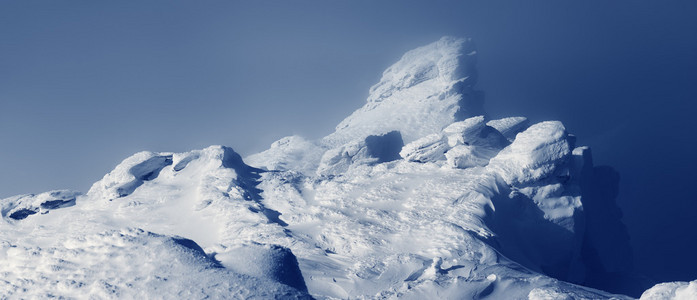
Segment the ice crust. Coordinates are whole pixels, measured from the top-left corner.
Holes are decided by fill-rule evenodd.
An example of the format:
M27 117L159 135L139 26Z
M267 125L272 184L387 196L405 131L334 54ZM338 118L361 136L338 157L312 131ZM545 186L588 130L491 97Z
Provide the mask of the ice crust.
M613 289L610 278L624 279L632 271L628 238L614 202L618 177L611 168L593 166L589 147L575 147L575 140L558 120L530 124L521 116L489 121L482 110L482 94L474 89L476 51L471 40L445 37L435 43L410 51L384 73L380 82L371 88L366 105L341 122L334 133L315 141L292 135L273 143L269 149L244 159L232 149L221 145L182 153L139 152L124 160L84 193L59 191L1 199L0 229L0 298L64 297L69 298L184 298L449 299L624 299L629 297L588 287ZM694 295L694 282L659 285L645 292L641 299Z

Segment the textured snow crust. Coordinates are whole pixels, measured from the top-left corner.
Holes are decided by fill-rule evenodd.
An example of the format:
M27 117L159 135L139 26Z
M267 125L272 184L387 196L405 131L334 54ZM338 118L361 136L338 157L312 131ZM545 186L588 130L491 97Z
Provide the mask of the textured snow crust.
M189 298L444 299L621 299L630 298L579 285L602 286L597 278L618 277L631 269L627 235L618 216L613 215L616 173L593 165L589 148L575 146L575 140L560 122L550 121L530 125L522 116L489 121L481 109L482 95L474 89L476 49L469 39L446 38L409 52L383 74L381 81L372 88L367 104L338 125L336 132L314 142L297 136L282 138L265 151L243 159L233 149L219 145L183 153L139 152L124 160L83 195L76 192L58 191L0 199L0 298L64 297L69 298ZM691 293L692 284L656 286L647 295L681 295Z

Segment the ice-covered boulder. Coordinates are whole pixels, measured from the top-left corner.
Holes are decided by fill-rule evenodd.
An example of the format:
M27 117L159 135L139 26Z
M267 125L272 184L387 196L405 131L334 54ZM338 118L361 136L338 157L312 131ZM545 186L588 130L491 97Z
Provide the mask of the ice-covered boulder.
M487 125L494 128L510 141L514 140L516 135L529 127L528 119L524 117L510 117L494 120L487 121Z
M66 190L56 190L37 194L30 194L14 196L0 200L0 212L3 219L7 219L15 221L24 219L35 214L46 214L53 210L61 208L68 207L75 205L77 199L82 193L76 191Z
M477 74L475 66L477 53L473 42L469 39L445 37L436 42L410 51L385 71L379 83L371 87L367 102L364 106L342 121L336 128L336 132L324 138L323 143L336 147L369 135L376 135L395 130L401 133L406 144L427 135L440 132L442 128L449 124L469 117L483 114L483 94L475 89Z
M156 178L164 167L172 165L172 153L157 153L144 151L135 154L121 162L115 169L104 176L103 179L94 184L86 194L96 198L111 200L129 195L145 182Z
M455 122L447 126L439 133L426 136L410 143L404 146L399 155L408 161L419 162L432 162L445 161L448 166L455 168L466 168L478 166L486 166L490 158L495 155L508 144L507 140L497 131L485 124L483 116L477 116L459 122Z
M454 168L467 168L479 166L486 166L490 162L488 158L494 156L496 151L488 151L479 147L468 145L456 145L456 146L448 150L445 154L447 165Z
M503 253L531 269L565 280L576 282L584 282L586 274L581 249L584 241L585 223L578 180L580 166L576 167L572 158L573 139L569 137L560 121L539 122L516 136L512 143L492 158L486 168L490 172L502 180L499 194L492 199L496 210L489 224L497 233L497 241Z
M195 165L197 169L209 171L220 170L227 170L234 177L233 184L243 198L251 198L256 193L250 183L256 175L257 170L245 164L239 154L230 148L222 146L212 146L205 149L182 153L174 153L139 152L124 160L99 181L93 184L87 194L91 198L112 200L129 196L146 183L151 182L159 178L164 171L164 177L172 177L191 165Z
M488 167L498 173L509 185L524 185L551 176L568 176L563 169L565 162L569 160L573 146L572 141L562 123L557 121L545 121L534 125L518 135L512 143L492 159Z
M399 152L403 146L402 135L397 131L393 131L380 135L374 135L368 136L364 139L351 142L336 148L326 151L321 160L317 172L318 175L337 175L347 171L351 166L366 165L370 165L399 159Z
M437 133L435 134L431 134L416 140L404 146L400 153L401 157L408 161L425 163L426 162L433 162L446 159L444 155L450 148L442 133Z
M575 215L581 211L580 190L577 184L570 184L572 168L574 168L572 157L573 139L569 137L562 123L557 121L547 121L535 124L523 132L518 134L513 142L492 158L487 168L502 178L506 184L512 187L511 197L515 198L519 195L532 200L544 215L545 219L549 220L572 232L576 231L575 224Z
M482 129L486 126L484 120L484 116L475 116L459 122L455 122L447 126L442 130L444 134L455 139L456 140L449 140L450 147L453 146L457 143L462 144L468 144L476 142Z

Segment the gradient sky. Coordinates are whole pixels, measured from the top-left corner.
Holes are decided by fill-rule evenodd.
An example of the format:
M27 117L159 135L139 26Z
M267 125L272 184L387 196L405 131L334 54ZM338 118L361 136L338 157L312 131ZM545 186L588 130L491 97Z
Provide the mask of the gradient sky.
M448 35L473 37L479 48L480 89L487 93L486 109L492 117L523 115L534 121L560 119L581 143L592 147L596 163L614 166L621 174L620 200L635 250L637 269L658 280L697 280L697 192L692 190L697 179L697 142L697 2L693 1L483 1L473 2L427 1L251 1L247 2L151 1L89 1L0 1L0 197L65 188L85 191L125 157L142 150L182 152L215 144L229 145L245 156L265 149L274 140L293 133L316 139L331 132L336 124L364 103L369 87L378 81L382 72L406 51Z

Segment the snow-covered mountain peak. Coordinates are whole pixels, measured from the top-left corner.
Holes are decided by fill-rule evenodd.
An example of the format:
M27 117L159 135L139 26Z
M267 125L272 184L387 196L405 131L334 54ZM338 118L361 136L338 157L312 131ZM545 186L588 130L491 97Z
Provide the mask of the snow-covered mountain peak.
M334 147L372 135L381 135L391 131L400 131L405 144L426 135L438 132L444 127L455 121L463 120L469 117L483 114L483 94L473 89L477 78L476 65L476 52L474 44L470 39L444 37L434 43L409 51L403 57L384 72L381 81L372 87L366 104L344 120L336 128L336 132L324 138L323 143Z
M476 54L476 49L471 39L444 37L434 43L409 51L403 55L401 59L384 71L380 82L371 87L368 102L380 102L388 98L393 94L405 89L410 88L429 80L436 80L444 85L456 81L462 81L467 86L473 86L477 81L475 68Z
M609 167L594 167L589 147L575 147L575 139L558 120L531 124L522 116L489 121L482 111L482 94L474 89L476 52L470 39L445 38L409 52L385 72L380 82L371 88L367 104L345 119L331 135L315 141L292 135L273 143L269 149L244 159L231 148L218 145L182 153L140 152L122 161L84 194L65 190L1 199L0 238L0 297L37 297L86 295L104 298L164 297L171 298L235 297L240 298L395 299L625 299L623 295L614 295L575 284L604 288L621 286L631 274L631 260L628 237L617 213L615 202L618 175ZM693 293L694 283L677 286L659 286L648 295ZM122 265L127 261L144 268Z
M253 165L270 170L293 170L308 174L314 173L322 163L322 158L326 151L331 149L336 159L343 153L350 154L354 152L358 153L358 145L371 136L378 137L393 132L400 134L401 143L407 144L430 134L440 133L442 129L454 122L462 121L470 117L483 115L483 93L474 89L477 77L476 66L477 53L473 41L465 38L443 37L439 41L409 51L384 72L380 82L371 87L369 96L365 105L351 114L338 125L335 132L317 141L309 141L297 136L286 137L272 144L270 149L246 158ZM355 151L345 151L356 147Z

